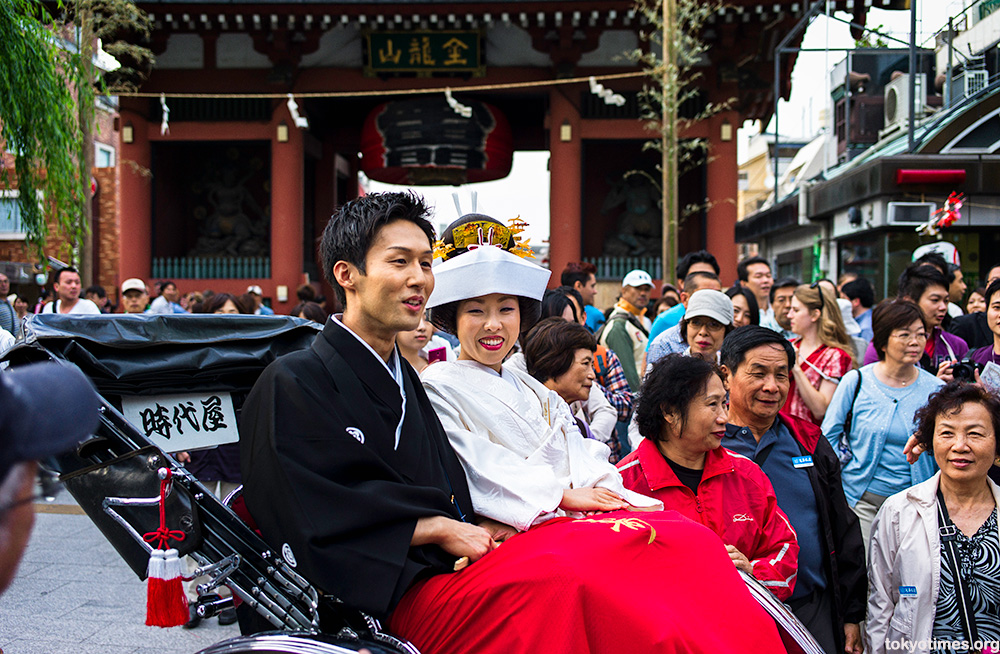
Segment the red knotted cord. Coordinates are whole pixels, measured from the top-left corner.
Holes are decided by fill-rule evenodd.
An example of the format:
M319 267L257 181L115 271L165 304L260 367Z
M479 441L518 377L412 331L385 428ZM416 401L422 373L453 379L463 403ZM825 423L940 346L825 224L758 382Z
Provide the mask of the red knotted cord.
M155 542L154 549L167 549L168 541L171 539L178 541L183 541L185 537L185 532L178 530L169 530L166 525L165 512L165 499L168 487L171 481L172 473L169 469L166 469L166 475L160 482L159 505L159 528L155 531L144 534L143 537L145 541L152 544Z

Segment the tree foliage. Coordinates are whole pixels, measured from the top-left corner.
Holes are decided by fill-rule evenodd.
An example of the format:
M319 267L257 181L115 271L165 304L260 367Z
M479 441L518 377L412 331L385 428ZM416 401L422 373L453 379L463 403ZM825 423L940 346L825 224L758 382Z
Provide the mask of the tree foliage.
M117 69L104 72L98 81L108 93L135 91L148 75L154 63L153 53L143 45L149 40L152 24L151 17L133 4L135 0L76 0L73 4L67 6L67 21L77 23L81 14L86 12L90 21L90 29L94 37L101 40L103 50L115 58L121 66Z
M860 48L886 48L890 47L888 41L884 38L882 33L886 30L884 24L880 24L873 29L868 29L864 31L860 38L855 40L855 47Z
M75 246L81 243L87 230L90 175L87 164L93 139L95 95L137 89L153 65L153 55L143 44L149 38L151 19L130 0L70 0L60 3L60 15L53 17L39 0L0 0L0 137L14 157L14 170L0 169L0 186L17 187L21 216L28 242L40 251L49 234L49 217L59 233ZM118 61L121 67L96 75L91 60L93 39L100 39L106 51Z
M54 22L43 6L35 0L3 0L0 5L0 133L7 151L14 155L14 174L5 166L0 173L0 184L18 187L21 218L29 243L41 248L48 234L46 213L51 212L58 230L75 242L81 238L84 226L80 220L90 178L79 155L82 139L71 82L78 65L74 55L61 47L48 27Z

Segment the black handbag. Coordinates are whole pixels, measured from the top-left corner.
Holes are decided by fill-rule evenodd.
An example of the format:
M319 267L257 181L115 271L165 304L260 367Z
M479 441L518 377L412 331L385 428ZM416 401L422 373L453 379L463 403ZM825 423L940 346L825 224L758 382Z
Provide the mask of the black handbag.
M170 465L158 448L148 446L103 463L67 473L61 480L86 513L140 579L145 579L151 548L143 538L144 534L157 531L160 525L159 501L160 481L157 471ZM183 533L183 539L171 539L168 544L182 556L194 551L201 542L201 527L191 494L185 486L174 480L165 501L165 518L167 528L176 533Z
M853 453L850 443L850 435L853 425L854 406L857 400L862 384L862 378L860 370L858 370L858 379L852 399L851 405L844 419L843 431L837 445L837 453L841 466L845 466L853 457Z

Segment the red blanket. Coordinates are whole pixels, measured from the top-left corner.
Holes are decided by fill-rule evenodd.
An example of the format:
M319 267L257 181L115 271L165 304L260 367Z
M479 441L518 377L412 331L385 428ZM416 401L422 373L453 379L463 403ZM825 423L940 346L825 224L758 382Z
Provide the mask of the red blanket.
M673 511L644 513L623 511L576 520L558 518L508 540L493 552L459 573L439 575L415 585L403 598L391 620L391 631L412 641L423 654L519 654L538 651L548 654L626 654L751 651L758 654L785 653L773 620L750 595L716 534Z

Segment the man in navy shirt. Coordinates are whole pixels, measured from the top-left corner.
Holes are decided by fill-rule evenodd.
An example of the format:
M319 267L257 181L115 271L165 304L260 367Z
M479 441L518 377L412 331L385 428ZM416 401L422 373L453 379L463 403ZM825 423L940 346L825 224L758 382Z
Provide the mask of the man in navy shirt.
M795 364L795 353L790 343L774 330L749 324L728 334L720 351L722 367L729 384L730 399L729 424L722 445L755 461L770 479L780 508L786 513L797 533L800 547L798 576L794 593L787 603L829 654L844 652L862 653L862 644L859 624L865 617L867 586L864 549L858 519L848 505L841 486L839 460L817 426L779 412L788 396L791 366Z

